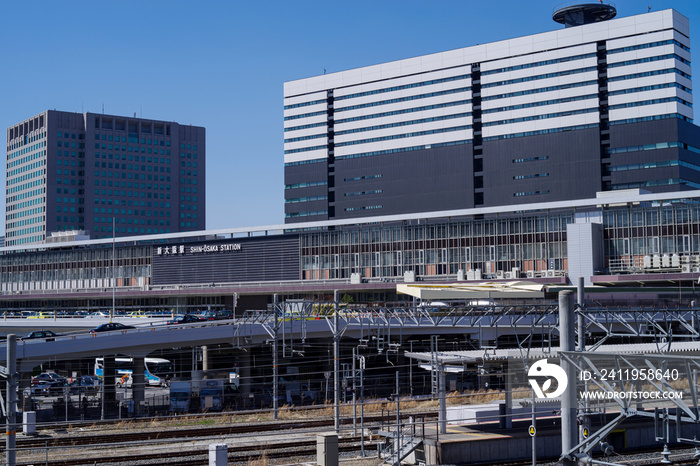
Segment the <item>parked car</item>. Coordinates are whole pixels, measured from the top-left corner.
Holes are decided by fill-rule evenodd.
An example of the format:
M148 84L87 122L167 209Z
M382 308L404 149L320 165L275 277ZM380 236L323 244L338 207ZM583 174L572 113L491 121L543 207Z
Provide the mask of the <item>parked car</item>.
M92 376L82 376L75 379L69 384L71 393L94 393L99 389L99 385Z
M181 324L193 323L206 321L206 319L202 317L198 316L194 314L187 314L181 317L171 320L167 322L168 325Z
M117 322L109 322L111 323L106 323L99 326L91 330L92 333L101 332L114 331L121 330L134 329L137 327L122 324Z
M32 385L37 385L42 382L51 382L56 383L56 382L60 383L65 386L66 382L66 379L57 374L53 372L46 372L40 374L35 377L31 380Z
M59 395L63 394L63 390L66 385L65 378L61 381L43 381L31 387L31 393L36 396L44 396Z
M54 338L59 335L49 330L37 330L39 331L34 331L30 332L27 336L21 338L21 340L25 340L45 338Z

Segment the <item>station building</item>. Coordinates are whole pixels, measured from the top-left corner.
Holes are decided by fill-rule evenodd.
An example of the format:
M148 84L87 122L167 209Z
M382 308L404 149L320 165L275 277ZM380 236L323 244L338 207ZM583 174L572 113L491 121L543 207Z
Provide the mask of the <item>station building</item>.
M594 198L597 192L641 188L653 192L677 192L700 188L700 130L693 123L689 20L673 9L614 19L614 6L593 2L559 9L552 18L568 26L558 30L291 81L284 84L285 223L291 223L551 202Z
M206 141L204 128L165 121L90 113L77 113L49 110L7 128L7 137L5 245L9 246L42 243L54 237L58 242L67 231L83 231L93 238L100 238L199 230L206 228L205 195Z
M90 309L111 307L113 287L119 309L165 309L183 312L188 309L265 309L275 293L280 299L297 298L331 300L334 289L354 297L355 302L381 302L411 299L396 292L396 284L410 282L442 283L523 280L559 286L576 283L581 276L588 286L598 285L612 291L617 287L659 287L677 298L681 289L694 290L700 271L700 190L680 193L643 193L638 190L599 194L599 198L368 218L269 226L150 235L6 247L0 250L0 310L44 309Z

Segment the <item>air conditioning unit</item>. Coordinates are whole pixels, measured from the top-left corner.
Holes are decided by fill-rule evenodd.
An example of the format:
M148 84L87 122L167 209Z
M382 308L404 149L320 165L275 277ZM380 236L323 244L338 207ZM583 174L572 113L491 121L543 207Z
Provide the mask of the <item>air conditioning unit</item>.
M656 268L660 268L661 266L661 258L658 254L654 254L653 257L653 267Z
M690 263L691 257L692 256L684 255L679 257L682 263Z
M504 274L504 278L510 280L514 278L513 275L513 273L509 271L506 271Z
M404 274L404 282L409 283L415 282L416 280L416 276L415 271L405 271Z
M552 269L548 269L546 272L546 277L550 278L555 276L555 271Z
M520 274L521 270L519 267L513 267L511 270L512 277L513 279L517 279L520 278Z
M527 271L526 273L526 277L529 278L535 278L535 272L533 271Z
M643 266L646 270L647 269L652 267L652 257L649 255L645 255L643 259Z
M680 257L678 254L673 254L671 257L671 266L675 268L681 267L680 266L680 262L681 264Z
M497 280L498 279L503 279L504 277L504 272L502 270L498 270L496 273Z
M684 273L691 273L692 268L691 268L690 264L682 264L681 268L681 272Z
M669 254L663 254L661 261L662 267L666 268L667 267L671 267L671 258Z
M351 273L351 284L361 284L362 282L362 277L360 273Z
M459 269L457 273L457 280L460 281L464 281L465 279L465 272L463 269Z

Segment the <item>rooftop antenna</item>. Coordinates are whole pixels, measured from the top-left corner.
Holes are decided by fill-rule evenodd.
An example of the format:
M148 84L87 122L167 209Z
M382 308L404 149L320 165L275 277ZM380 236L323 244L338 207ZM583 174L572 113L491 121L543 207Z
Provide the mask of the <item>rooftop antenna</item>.
M324 66L324 70L323 74L325 75L326 73L326 69Z
M104 114L104 103L102 103L102 114Z
M651 5L647 5L649 6L646 8L648 8L648 12L650 12L652 8Z

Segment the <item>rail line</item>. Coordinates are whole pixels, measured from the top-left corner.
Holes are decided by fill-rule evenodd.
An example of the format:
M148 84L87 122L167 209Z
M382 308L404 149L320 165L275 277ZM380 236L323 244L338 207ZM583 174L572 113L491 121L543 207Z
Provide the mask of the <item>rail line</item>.
M271 458L290 458L316 455L316 441L298 441L294 442L284 442L262 445L228 446L228 463L246 462L264 457ZM63 460L42 461L45 466L75 466L89 464L121 464L137 465L143 462L150 462L164 459L164 455L160 453L149 453L114 456L93 456ZM208 448L195 448L187 451L168 451L167 456L169 466L204 465L208 464ZM339 452L345 452L360 451L359 437L339 439ZM365 445L365 451L376 452L376 445ZM23 463L17 463L17 466L30 466L36 464L36 460Z

